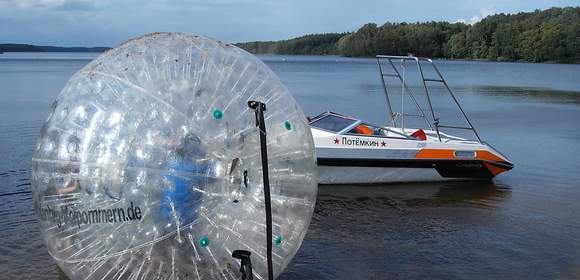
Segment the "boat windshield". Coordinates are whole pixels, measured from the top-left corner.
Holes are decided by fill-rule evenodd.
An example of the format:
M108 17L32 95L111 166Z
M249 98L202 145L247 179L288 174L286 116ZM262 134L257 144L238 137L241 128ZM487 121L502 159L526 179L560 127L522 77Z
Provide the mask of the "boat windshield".
M335 132L339 132L356 122L356 120L354 120L338 116L332 115L328 115L319 119L318 119L311 123L311 126Z

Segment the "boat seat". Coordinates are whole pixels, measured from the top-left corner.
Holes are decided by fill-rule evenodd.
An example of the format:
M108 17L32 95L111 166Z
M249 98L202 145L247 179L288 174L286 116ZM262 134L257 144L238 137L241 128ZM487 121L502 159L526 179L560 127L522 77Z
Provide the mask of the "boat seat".
M367 126L362 124L357 126L356 126L354 130L355 130L357 134L368 135L373 135L373 130L372 130Z
M426 133L425 133L423 129L418 129L417 131L413 132L410 136L417 139L417 140L426 141L427 139Z

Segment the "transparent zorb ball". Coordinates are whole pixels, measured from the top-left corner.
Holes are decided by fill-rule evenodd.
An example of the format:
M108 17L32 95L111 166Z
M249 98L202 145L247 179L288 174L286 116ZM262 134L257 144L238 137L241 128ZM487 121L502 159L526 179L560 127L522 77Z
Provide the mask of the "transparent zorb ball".
M177 33L154 33L130 41L101 55L73 76L54 103L49 117L41 131L33 161L33 199L41 230L50 254L69 277L75 279L240 279L240 261L231 257L234 250L250 251L255 279L267 279L265 213L259 135L253 110L248 108L247 102L253 100L266 103L265 114L273 222L273 275L279 275L297 252L309 225L317 193L313 140L303 112L274 73L257 58L234 46L203 37Z

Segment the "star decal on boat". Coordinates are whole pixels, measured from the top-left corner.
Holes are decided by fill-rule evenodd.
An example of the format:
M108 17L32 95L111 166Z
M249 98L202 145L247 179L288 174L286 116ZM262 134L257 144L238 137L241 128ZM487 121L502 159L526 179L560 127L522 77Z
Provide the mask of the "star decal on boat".
M340 142L341 141L337 138L334 139L334 144L339 144Z
M383 141L379 144L381 144L381 147L385 147L386 146L386 142L384 141Z

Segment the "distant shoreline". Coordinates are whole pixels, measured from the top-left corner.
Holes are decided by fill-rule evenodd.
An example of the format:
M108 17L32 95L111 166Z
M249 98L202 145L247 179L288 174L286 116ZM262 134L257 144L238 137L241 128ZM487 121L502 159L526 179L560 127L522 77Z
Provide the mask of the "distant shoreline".
M513 14L501 14L490 15L473 24L438 21L408 23L404 22L398 23L387 22L380 26L374 23L367 23L355 32L312 34L280 41L260 41L237 43L235 45L249 52L256 54L297 55L334 55L348 57L373 57L378 54L405 55L412 52L415 56L439 59L481 61L579 64L580 60L580 6L577 7L553 8ZM0 44L0 52L73 52L100 53L108 50L108 47L68 47L40 46L24 44Z
M0 53L17 52L74 52L97 53L102 53L112 48L109 47L68 47L46 46L41 46L26 44L2 43L4 44L0 44Z
M481 59L459 58L432 57L431 60L436 61L465 62L471 62L494 63L510 63L533 64L556 64L565 65L576 64L580 64L580 63L565 63L554 61L530 62L531 61L520 60L504 61L488 59ZM322 55L318 54L312 54L308 55L302 54L282 54L262 53L258 53L254 55L263 56L269 56L290 57L294 56L301 57L299 56L310 57L331 57L353 59L375 59L375 56L363 56L353 57L341 55L331 54ZM385 55L392 55L390 54L382 54Z
M580 63L564 63L555 61L551 61L533 62L523 60L503 61L488 59L480 59L458 58L433 57L434 62L435 61L479 62L494 63L521 63L544 64L580 64ZM355 57L335 54L284 54L262 53L257 53L254 55L263 56L277 56L281 57L285 56L290 57L294 56L315 57L332 57L341 58L364 59L374 59L374 56L359 56ZM77 50L73 47L68 48L64 47L68 50L50 51L52 50L42 51L31 50L23 51L9 51L3 53L91 53L98 54L110 49L110 48L102 47L106 50L102 51L88 50ZM58 46L53 48L59 48ZM90 47L85 49L91 49ZM75 50L69 50L74 48ZM0 56L2 53L0 50ZM384 55L390 55L389 53Z
M555 63L580 63L580 38L577 34L580 29L580 7L566 7L511 14L501 14L489 15L473 25L459 22L433 21L408 23L404 22L399 23L387 22L380 26L374 23L367 23L355 32L312 34L280 41L259 41L239 43L235 45L255 54L302 55L337 55L349 57L373 57L377 54L405 55L409 52L421 57L512 62Z

